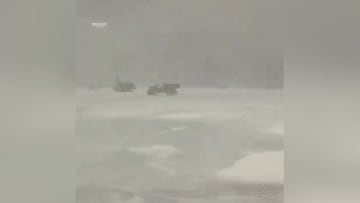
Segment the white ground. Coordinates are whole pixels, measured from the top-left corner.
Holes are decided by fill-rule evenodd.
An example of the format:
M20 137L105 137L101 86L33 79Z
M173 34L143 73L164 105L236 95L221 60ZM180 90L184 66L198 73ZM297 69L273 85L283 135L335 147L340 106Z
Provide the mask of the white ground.
M104 89L92 91L85 89L77 89L78 104L77 108L78 122L78 187L80 191L88 191L82 188L95 188L106 191L114 190L131 191L131 195L126 198L118 194L100 194L96 197L95 192L80 192L78 201L87 203L98 202L97 197L107 196L100 203L115 202L200 202L239 202L245 198L247 202L280 202L279 193L274 194L275 199L269 199L255 196L256 190L246 195L239 195L238 186L245 187L249 185L283 185L283 144L284 128L282 110L282 90L236 89L181 89L178 96L147 96L144 89L140 89L133 93L117 93L109 89ZM184 194L184 190L196 193L191 198ZM215 190L220 194L214 195L206 195L209 190ZM209 189L207 185L215 185L215 189ZM163 200L161 196L167 196ZM153 195L157 197L148 197Z

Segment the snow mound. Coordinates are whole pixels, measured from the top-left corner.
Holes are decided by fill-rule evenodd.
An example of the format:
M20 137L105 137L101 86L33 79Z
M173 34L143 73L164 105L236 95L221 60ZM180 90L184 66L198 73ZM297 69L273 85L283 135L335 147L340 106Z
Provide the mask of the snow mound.
M228 168L224 169L218 171L217 176L220 180L225 181L236 182L259 183L283 183L284 169L284 151L279 151L277 152L268 152L253 154L238 161L232 166Z

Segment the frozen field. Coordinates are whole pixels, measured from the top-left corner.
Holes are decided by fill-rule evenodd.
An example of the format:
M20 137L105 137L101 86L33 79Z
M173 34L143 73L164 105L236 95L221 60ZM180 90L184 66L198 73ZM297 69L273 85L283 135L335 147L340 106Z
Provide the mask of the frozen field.
M282 203L283 183L283 131L282 90L239 89L180 89L179 96L147 96L144 89L140 89L133 93L117 93L108 88L90 91L86 89L77 89L77 139L78 165L77 169L78 179L78 203L217 203Z

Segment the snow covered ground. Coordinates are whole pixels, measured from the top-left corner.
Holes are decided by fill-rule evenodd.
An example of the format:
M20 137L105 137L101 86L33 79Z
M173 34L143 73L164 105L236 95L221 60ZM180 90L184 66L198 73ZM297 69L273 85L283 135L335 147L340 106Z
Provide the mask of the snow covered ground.
M283 184L283 141L284 131L281 90L239 89L181 89L178 96L147 96L145 89L139 89L133 93L117 93L109 89L88 90L77 89L77 104L78 203L121 203L126 202L163 203L208 203L212 202L225 203L245 202L254 203L275 203L282 202Z

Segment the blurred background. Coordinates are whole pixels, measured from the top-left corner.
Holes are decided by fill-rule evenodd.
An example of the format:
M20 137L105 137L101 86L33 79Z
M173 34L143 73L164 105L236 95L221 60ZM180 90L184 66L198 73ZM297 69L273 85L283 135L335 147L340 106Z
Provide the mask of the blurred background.
M1 162L0 171L0 202L17 203L23 202L50 203L75 202L75 143L75 103L74 99L75 77L75 2L71 0L58 1L54 0L37 0L31 1L5 0L0 2L0 88L1 94L0 117L0 158Z
M77 5L77 83L81 86L87 85L108 86L112 84L117 74L123 80L128 80L143 84L165 81L175 81L184 85L193 86L218 86L223 85L247 87L274 88L279 88L283 86L283 61L282 2L278 0L226 0L222 1L214 0L199 0L195 1L187 0L152 0L148 1L116 0L78 0ZM107 26L92 26L92 22L106 22Z

